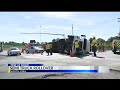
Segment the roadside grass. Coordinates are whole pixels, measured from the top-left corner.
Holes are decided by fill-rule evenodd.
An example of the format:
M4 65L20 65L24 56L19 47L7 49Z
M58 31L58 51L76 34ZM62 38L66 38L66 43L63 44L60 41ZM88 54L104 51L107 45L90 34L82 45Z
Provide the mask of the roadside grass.
M3 50L7 50L11 47L18 47L20 49L24 46L20 45L3 45Z

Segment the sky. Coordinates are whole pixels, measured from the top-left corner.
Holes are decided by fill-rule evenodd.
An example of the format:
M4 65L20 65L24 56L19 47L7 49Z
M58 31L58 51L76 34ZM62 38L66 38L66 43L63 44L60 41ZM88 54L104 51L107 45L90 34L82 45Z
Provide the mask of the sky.
M20 43L23 42L27 42L27 43L31 40L35 40L39 42L49 42L57 38L63 38L63 36L58 35L60 36L41 34L20 34L23 33L46 33L61 34L65 34L66 39L68 35L72 35L72 23L73 25L73 35L79 36L84 35L86 35L87 40L88 39L94 36L97 38L102 38L106 40L110 37L112 37L118 35L120 24L117 18L119 18L120 16L120 12L0 12L0 41L2 41L7 42L12 41Z

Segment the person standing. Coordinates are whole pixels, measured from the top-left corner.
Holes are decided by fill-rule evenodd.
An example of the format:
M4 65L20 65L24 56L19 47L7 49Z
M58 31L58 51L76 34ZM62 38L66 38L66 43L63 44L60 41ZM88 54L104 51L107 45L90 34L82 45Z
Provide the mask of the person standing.
M75 43L76 55L79 56L79 44L78 40L75 40Z
M105 51L105 47L103 42L102 44L102 49L103 53Z
M46 51L48 54L49 57L50 49L50 44L48 42L46 45Z
M95 57L96 57L97 47L97 41L95 37L93 37L92 46L92 52L93 52Z
M52 52L52 43L50 43L50 55L54 54Z

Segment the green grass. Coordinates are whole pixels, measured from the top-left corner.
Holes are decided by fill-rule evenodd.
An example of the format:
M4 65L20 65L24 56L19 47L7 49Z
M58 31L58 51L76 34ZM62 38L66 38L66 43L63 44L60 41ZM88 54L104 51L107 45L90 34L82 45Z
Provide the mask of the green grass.
M13 45L3 45L3 50L7 50L11 47L18 47L20 50L22 47L22 45L15 45L17 46Z

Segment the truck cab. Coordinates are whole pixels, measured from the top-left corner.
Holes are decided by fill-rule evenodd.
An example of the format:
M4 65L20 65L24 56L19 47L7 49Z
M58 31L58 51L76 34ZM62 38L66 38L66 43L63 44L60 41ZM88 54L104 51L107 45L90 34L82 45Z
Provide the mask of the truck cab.
M113 40L112 45L112 51L115 55L118 50L120 53L120 40Z
M68 39L66 41L66 49L67 53L70 53L70 49L72 52L73 57L74 56L76 52L75 45L75 41L78 40L80 46L79 49L80 47L80 52L81 54L85 54L90 52L90 42L87 40L85 35L81 35L81 38L80 36L76 36L68 35Z

